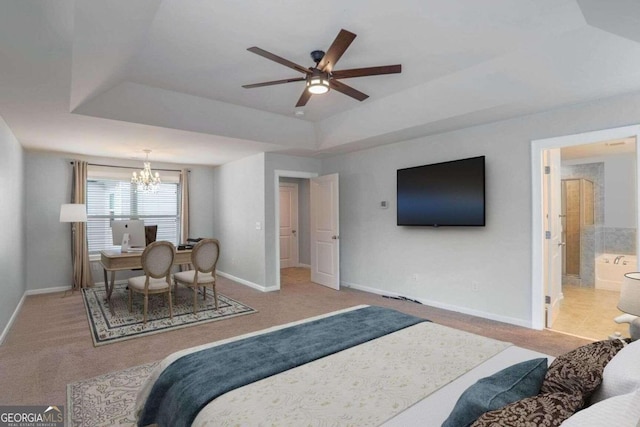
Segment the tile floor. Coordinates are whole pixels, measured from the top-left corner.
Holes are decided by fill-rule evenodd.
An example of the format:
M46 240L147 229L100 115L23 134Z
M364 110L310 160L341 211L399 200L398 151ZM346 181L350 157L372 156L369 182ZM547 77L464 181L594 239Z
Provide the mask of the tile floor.
M552 326L552 330L597 340L605 339L614 332L621 332L624 337L628 337L628 324L616 324L613 319L622 314L617 308L619 296L618 292L567 285L563 285L564 299L561 303L560 314Z

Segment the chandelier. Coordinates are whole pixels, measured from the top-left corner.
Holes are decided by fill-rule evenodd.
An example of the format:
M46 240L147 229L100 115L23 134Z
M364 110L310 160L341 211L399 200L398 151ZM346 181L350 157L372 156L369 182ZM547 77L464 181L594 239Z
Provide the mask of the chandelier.
M148 192L156 193L161 182L160 177L158 172L153 173L151 170L150 163L148 160L149 154L152 151L147 149L143 151L146 153L146 158L144 162L144 169L139 172L134 172L131 179L131 183L137 185L137 191Z

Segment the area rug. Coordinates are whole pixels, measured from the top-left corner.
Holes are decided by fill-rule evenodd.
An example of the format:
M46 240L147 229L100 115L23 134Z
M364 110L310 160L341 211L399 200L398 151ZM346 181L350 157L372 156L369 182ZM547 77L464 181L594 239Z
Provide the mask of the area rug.
M101 287L88 288L83 290L83 298L91 331L94 346L98 346L166 331L226 319L233 317L258 312L249 306L218 293L219 310L215 310L215 305L211 291L208 291L206 300L203 301L202 296L198 296L199 309L196 315L193 314L193 294L191 289L184 287L178 287L178 291L173 296L173 319L169 319L169 312L166 295L153 295L149 297L148 315L147 324L143 326L143 296L139 294L134 294L132 313L128 308L128 291L125 284L117 284L110 299L114 309L113 316L105 299L105 289Z
M79 381L67 385L67 427L102 426L110 426L117 425L130 427L135 426L134 408L137 395L140 388L158 362L155 362L102 375L91 379Z

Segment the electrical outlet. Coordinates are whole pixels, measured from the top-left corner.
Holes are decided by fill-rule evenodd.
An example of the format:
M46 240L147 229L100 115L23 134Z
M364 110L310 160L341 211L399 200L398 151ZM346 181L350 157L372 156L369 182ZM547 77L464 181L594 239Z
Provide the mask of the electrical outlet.
M476 292L479 291L480 285L478 281L472 281L471 284L471 290Z
M411 278L412 278L413 281L418 281L419 277L417 273L414 273Z

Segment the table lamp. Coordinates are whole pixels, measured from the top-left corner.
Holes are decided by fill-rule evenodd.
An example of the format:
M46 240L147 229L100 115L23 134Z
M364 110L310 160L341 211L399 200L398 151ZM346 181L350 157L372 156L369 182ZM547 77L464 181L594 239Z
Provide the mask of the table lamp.
M631 339L634 340L640 339L640 316L640 301L640 272L634 272L625 274L621 289L620 297L618 305L618 309L628 314L626 315L620 316L614 320L619 323L628 323L630 324L629 328Z

